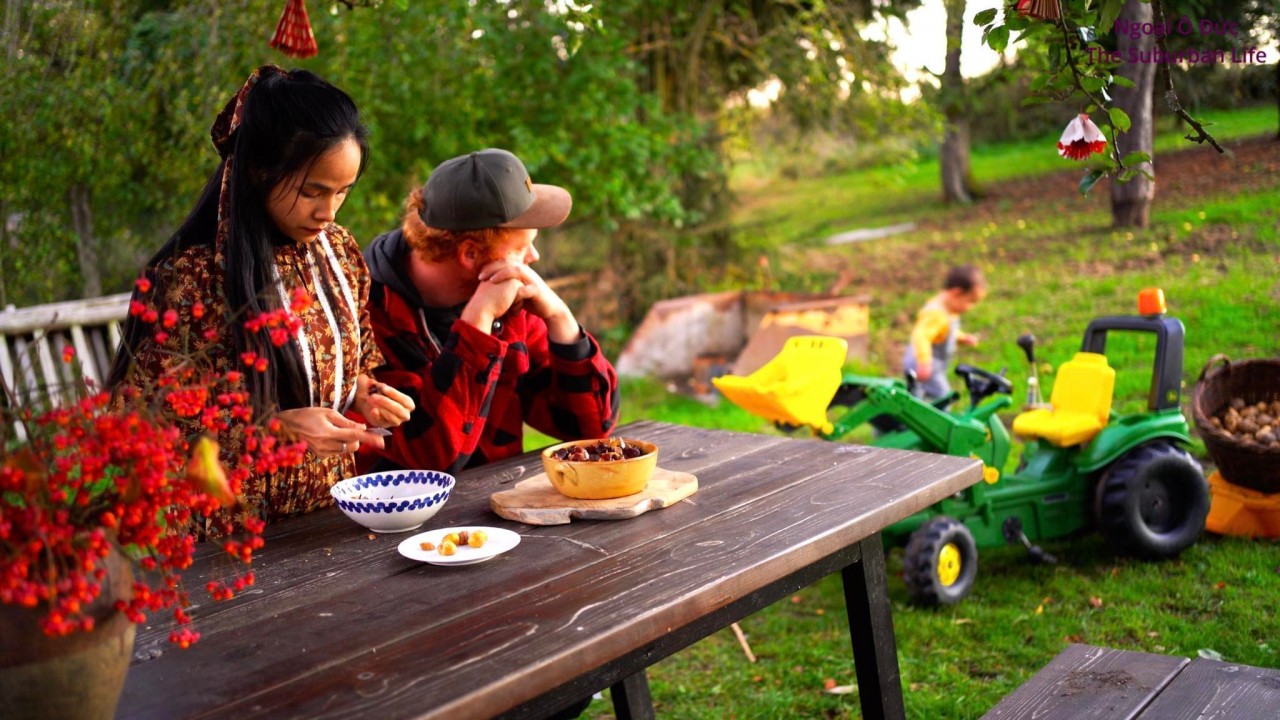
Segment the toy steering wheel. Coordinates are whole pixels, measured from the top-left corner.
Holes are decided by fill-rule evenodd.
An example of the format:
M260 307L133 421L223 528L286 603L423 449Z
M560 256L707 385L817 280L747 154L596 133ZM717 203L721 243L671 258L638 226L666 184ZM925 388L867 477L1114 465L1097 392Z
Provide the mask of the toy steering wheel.
M997 374L961 362L955 369L955 374L964 379L971 398L971 405L975 406L983 399L995 393L1012 394L1013 390L1013 383L1003 375L1004 370Z

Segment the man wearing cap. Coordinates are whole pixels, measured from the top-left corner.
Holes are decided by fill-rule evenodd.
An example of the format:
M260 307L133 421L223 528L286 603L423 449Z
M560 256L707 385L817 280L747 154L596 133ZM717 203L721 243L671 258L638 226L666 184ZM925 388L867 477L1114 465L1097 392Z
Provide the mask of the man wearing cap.
M369 310L376 341L388 363L375 376L413 398L416 407L409 420L394 430L384 449L362 459L362 469L421 468L453 472L522 453L523 423L565 440L606 437L617 422L619 394L616 373L593 337L581 328L570 309L530 266L539 256L534 244L538 229L556 227L567 218L573 200L564 188L533 183L520 159L506 150L488 149L449 159L434 170L424 186L410 194L401 228L377 237L364 252L372 280Z

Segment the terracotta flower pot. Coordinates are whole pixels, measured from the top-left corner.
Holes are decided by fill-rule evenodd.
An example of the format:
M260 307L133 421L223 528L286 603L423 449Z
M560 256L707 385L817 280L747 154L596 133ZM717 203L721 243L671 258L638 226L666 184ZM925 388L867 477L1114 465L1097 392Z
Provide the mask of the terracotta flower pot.
M78 632L62 637L49 637L42 632L37 621L43 611L0 603L0 645L5 651L0 656L0 717L11 718L79 720L97 719L110 720L114 715L133 652L135 625L113 608L115 600L130 597L133 575L129 562L114 550L104 561L108 575L101 595L87 611L95 620L95 629L89 633Z

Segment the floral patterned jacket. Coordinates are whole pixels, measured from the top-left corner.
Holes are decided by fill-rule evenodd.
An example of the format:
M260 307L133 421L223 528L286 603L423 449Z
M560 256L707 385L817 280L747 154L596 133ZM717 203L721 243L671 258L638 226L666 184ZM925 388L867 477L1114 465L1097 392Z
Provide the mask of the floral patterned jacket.
M319 237L307 244L293 243L278 247L275 258L285 307L295 288L304 288L316 301L300 314L303 361L310 371L314 405L330 406L343 413L352 401L356 376L371 373L384 361L372 335L368 312L369 276L358 245L346 229L331 223ZM194 354L205 354L216 372L252 369L239 366L233 332L241 331L245 319L227 306L222 280L223 257L209 244L188 247L151 270L158 286L148 295L135 290L133 299L154 308L162 317L167 309L176 309L181 324L170 331L162 343L150 338L136 350L135 362L124 383L146 391L153 380ZM321 459L309 454L301 466L251 478L242 493L267 521L332 505L329 488L335 482L355 473L353 455L340 455ZM243 451L243 428L234 424L219 437L223 463L235 464ZM196 318L191 310L198 301L204 306L202 315ZM194 422L183 430L190 436L200 427Z

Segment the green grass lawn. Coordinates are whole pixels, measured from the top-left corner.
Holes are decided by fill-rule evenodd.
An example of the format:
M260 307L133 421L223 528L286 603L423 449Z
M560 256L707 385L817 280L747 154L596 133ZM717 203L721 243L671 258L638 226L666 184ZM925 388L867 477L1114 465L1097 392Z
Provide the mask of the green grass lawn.
M973 168L992 195L974 208L948 208L938 199L936 159L800 180L738 176L739 205L735 220L755 245L775 259L777 285L791 289L822 289L843 271L852 279L848 292L867 292L872 298L870 354L858 371L893 372L912 318L948 264L965 261L983 266L991 283L988 299L964 318L965 328L983 335L981 347L963 352L963 360L991 370L1007 368L1020 400L1028 371L1014 340L1021 331L1037 334L1046 398L1052 387L1052 369L1077 350L1084 327L1093 316L1134 313L1136 292L1151 285L1164 288L1171 312L1187 325L1183 402L1188 403L1200 368L1217 352L1240 358L1280 354L1275 309L1280 302L1280 177L1269 164L1239 154L1215 175L1201 158L1178 166L1186 177L1177 177L1162 160L1188 144L1166 127L1156 141L1157 168L1165 168L1148 230L1112 231L1105 186L1082 198L1071 191L1072 177L1060 193L1018 183L1050 178L1057 170L1081 171L1052 152L1056 137L973 149ZM1253 665L1280 667L1275 615L1280 606L1280 543L1207 536L1175 562L1146 563L1118 557L1093 534L1043 544L1061 562L1033 567L1018 548L983 551L975 592L958 605L932 610L911 605L901 578L901 550L889 554L890 589L909 718L978 718L1072 641L1183 656L1204 654ZM727 629L654 666L648 674L660 718L860 718L839 576L833 576L741 622L759 662L750 664ZM754 432L777 433L767 423L726 402L713 407L669 392L658 380L626 379L622 420L649 419ZM1143 408L1150 377L1151 341L1115 339L1107 352L1117 372L1116 408L1124 413ZM1222 140L1275 132L1275 109L1264 108L1207 114ZM825 247L820 240L838 231L909 221L919 223L914 232L856 245ZM607 694L586 715L611 717ZM526 446L539 447L551 439L534 434Z

